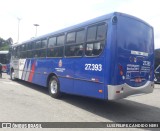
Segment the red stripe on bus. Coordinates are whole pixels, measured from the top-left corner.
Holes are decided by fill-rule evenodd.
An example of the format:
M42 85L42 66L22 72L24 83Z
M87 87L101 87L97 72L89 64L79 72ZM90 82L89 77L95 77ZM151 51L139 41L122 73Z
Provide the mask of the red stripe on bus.
M35 63L36 63L35 61L32 65L31 70L30 72L28 81L31 82L32 82L33 77L35 70Z

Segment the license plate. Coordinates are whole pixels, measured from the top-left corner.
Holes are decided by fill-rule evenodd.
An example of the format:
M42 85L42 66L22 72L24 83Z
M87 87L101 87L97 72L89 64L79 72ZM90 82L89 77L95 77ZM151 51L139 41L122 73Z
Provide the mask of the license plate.
M140 78L135 78L135 82L138 83L142 82L142 79Z

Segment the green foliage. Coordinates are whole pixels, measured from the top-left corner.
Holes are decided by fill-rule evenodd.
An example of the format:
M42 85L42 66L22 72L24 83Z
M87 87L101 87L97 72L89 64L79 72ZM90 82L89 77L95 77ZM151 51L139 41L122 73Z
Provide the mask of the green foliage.
M9 50L9 46L10 45L6 44L2 46L1 45L0 50Z
M4 39L0 37L0 51L3 50L9 50L9 48L13 41L12 38L10 38L6 40L4 40Z

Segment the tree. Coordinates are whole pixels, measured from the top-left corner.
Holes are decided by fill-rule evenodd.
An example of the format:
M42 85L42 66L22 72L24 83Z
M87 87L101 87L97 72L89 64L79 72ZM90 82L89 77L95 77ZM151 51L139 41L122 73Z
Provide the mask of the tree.
M6 42L10 45L14 44L13 43L13 39L11 37L7 39Z
M4 39L0 37L0 50L9 50L10 47L13 43L13 39L11 37L6 40L4 40Z
M5 40L4 39L0 37L0 46L2 46L5 42Z

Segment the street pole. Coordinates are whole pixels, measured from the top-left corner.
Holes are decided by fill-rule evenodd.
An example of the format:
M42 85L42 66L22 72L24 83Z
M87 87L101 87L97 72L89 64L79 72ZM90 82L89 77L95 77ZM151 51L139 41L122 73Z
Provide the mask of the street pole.
M38 28L39 24L34 24L35 28L36 26L35 38L37 35L37 26Z
M19 27L20 29L19 25L20 27L20 22L21 18L17 17L18 23L18 36L17 43L19 43Z

